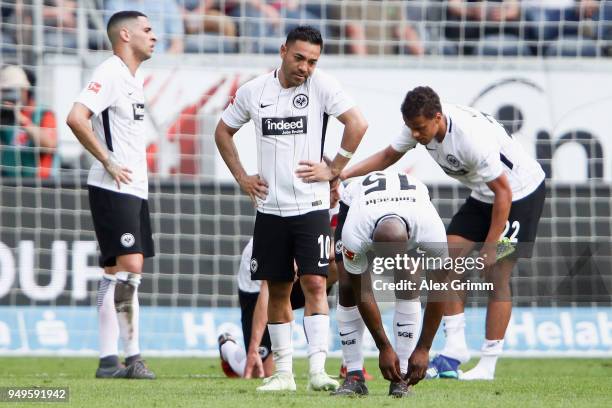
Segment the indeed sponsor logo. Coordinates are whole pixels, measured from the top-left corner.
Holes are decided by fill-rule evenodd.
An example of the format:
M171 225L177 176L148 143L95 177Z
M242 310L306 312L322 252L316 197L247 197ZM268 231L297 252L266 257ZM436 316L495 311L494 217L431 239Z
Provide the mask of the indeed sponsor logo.
M543 313L524 312L513 314L505 338L508 348L549 349L565 350L572 349L609 349L612 345L612 323L609 319L609 314L603 310L586 316L581 313L575 313L564 311L559 313L549 314L544 318Z
M264 136L275 136L284 135L303 134L307 133L307 116L293 116L295 117L277 118L262 118L262 132Z

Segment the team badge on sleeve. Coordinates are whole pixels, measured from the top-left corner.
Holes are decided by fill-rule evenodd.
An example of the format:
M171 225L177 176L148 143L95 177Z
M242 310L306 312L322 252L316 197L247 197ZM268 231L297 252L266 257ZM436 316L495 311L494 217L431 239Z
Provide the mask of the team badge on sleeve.
M100 83L91 81L88 85L87 90L91 91L97 94L101 89L102 85Z

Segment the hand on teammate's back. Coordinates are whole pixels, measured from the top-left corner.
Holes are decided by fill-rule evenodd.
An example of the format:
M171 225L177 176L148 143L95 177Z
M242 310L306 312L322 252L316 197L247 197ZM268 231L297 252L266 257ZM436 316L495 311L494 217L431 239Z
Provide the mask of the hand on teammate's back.
M317 162L308 160L304 160L299 162L300 167L297 168L295 172L297 176L307 183L317 182L324 181L330 181L335 178L330 168L325 161Z
M103 163L104 167L114 180L117 184L117 188L120 189L121 187L121 183L128 184L132 181L130 175L133 172L128 168L123 166L111 158L110 158L105 162Z
M401 382L401 375L399 365L399 359L396 353L390 345L381 349L379 353L379 367L384 378L390 381L395 382Z
M259 177L259 175L248 175L239 179L238 182L244 192L248 194L256 208L257 205L256 197L265 200L268 193L268 186L267 182Z
M408 372L403 380L407 380L409 385L414 385L416 384L425 377L429 362L429 351L421 347L416 347L409 359L408 366Z

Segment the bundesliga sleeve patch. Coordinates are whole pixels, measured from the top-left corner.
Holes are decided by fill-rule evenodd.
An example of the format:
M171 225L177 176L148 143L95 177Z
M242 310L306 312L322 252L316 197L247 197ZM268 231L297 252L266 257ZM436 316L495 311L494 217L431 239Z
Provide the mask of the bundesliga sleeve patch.
M92 92L97 94L101 89L102 85L100 83L91 81L88 85L87 90L92 91Z
M346 258L352 261L353 260L355 259L356 255L356 254L345 247L343 247L343 253Z

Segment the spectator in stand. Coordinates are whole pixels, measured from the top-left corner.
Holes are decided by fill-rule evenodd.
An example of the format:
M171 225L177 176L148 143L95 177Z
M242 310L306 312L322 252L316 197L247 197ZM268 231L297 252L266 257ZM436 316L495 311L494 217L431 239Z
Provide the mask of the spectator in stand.
M422 40L428 35L425 25L425 18L429 4L424 3L423 0L411 0L403 2L405 4L387 4L381 1L372 1L362 4L357 4L346 2L328 6L330 18L337 21L335 33L342 39L347 39L346 50L349 54L361 55L401 54L418 55L424 55L426 50Z
M518 0L449 0L447 8L447 21L445 31L446 39L455 45L456 52L461 55L470 55L477 54L490 56L499 55L510 56L531 55L529 48L520 42L521 7Z
M156 44L155 53L180 54L184 52L184 27L182 19L181 11L175 0L104 0L104 7L106 11L105 22L107 23L111 16L119 11L128 10L132 10L141 12L147 16L151 26L155 28L155 32L158 39Z
M61 52L74 51L77 47L77 18L76 14L77 2L74 0L44 0L42 13L44 29L44 40L45 46L53 48L51 51Z
M179 6L181 10L184 22L186 35L185 48L186 52L230 52L235 51L237 32L236 24L222 11L221 2L213 0L180 0Z
M19 66L9 65L0 69L0 90L1 94L0 117L0 164L2 177L33 177L48 178L52 173L57 142L56 119L52 111L36 105L31 87L31 83L23 69Z
M226 14L239 19L238 32L243 39L241 52L260 53L278 53L278 45L289 31L301 24L307 24L320 30L324 38L327 36L326 27L322 21L319 12L323 7L316 4L305 5L296 0L243 0L241 1L227 1Z
M599 48L598 40L610 40L612 32L609 25L612 18L612 1L604 0L524 0L523 5L528 23L528 38L538 54L548 56L574 57L578 56L587 57L593 57L597 56ZM609 44L604 44L603 52L608 54Z

